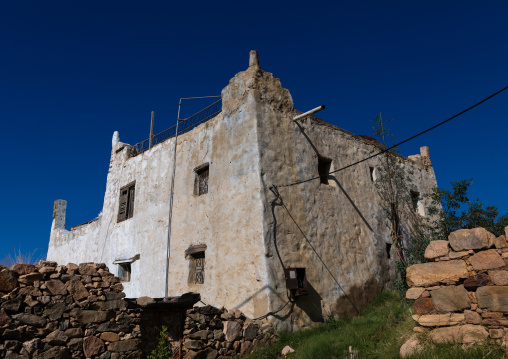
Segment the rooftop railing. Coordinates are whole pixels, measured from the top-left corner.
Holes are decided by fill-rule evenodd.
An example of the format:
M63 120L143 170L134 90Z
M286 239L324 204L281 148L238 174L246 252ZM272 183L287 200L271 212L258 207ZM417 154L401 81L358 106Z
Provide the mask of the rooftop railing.
M178 126L178 135L180 135L188 132L200 124L205 122L214 117L222 111L222 99L220 99L193 115L185 119L181 119ZM152 147L157 144L165 141L168 139L176 136L176 132L177 126L175 125L157 134L152 137L151 145ZM140 154L150 149L150 138L134 145L137 151L136 155Z

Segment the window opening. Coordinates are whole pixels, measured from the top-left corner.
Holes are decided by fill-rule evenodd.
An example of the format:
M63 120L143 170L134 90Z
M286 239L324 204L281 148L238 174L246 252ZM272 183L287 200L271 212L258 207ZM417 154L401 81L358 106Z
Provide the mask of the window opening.
M419 192L413 191L411 191L411 200L414 212L418 212L418 208L419 196L420 198Z
M331 167L332 160L324 157L318 156L318 170L320 179L320 183L328 185L329 184L328 179L329 174Z
M195 169L196 174L195 187L195 194L198 195L202 195L208 193L208 188L209 170L209 166L210 165L206 164Z
M195 273L194 282L197 284L203 284L204 282L204 272L205 256L203 251L202 253L194 255L193 257L194 261L194 267Z
M306 277L306 268L286 268L285 270L286 288L289 289L292 297L296 297L306 295L308 294L308 285Z
M370 178L372 182L375 182L374 173L374 167L369 167L370 174Z
M392 244L390 243L386 243L386 248L387 258L390 259L391 259L391 250Z
M131 263L119 263L118 266L118 276L120 280L124 282L128 282L130 281L131 273Z
M117 222L120 222L133 217L134 202L135 194L135 181L125 186L120 189L119 208Z

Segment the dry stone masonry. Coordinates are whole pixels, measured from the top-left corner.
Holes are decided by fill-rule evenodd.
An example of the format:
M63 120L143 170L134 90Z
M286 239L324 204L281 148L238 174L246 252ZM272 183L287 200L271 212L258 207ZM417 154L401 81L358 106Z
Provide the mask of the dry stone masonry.
M119 279L109 272L105 264L84 263L78 265L70 263L65 266L58 266L56 262L42 261L35 265L17 264L9 268L0 266L0 357L12 359L21 358L58 359L73 358L99 358L104 359L127 358L131 359L144 358L155 347L162 324L169 328L169 342L175 354L186 359L202 359L228 358L250 352L255 347L269 342L274 335L273 326L248 319L238 310L229 311L208 306L185 310L193 305L170 305L185 296L169 300L170 306L151 308L152 298L126 299Z
M505 235L497 237L483 228L457 230L449 235L448 241L440 240L431 242L425 252L425 258L431 262L413 265L407 269L407 283L411 287L406 293L406 299L415 300L414 307L416 314L412 317L420 326L415 328L415 332L429 331L430 340L438 343L447 342L458 342L466 345L486 340L493 340L502 343L508 343L508 243Z

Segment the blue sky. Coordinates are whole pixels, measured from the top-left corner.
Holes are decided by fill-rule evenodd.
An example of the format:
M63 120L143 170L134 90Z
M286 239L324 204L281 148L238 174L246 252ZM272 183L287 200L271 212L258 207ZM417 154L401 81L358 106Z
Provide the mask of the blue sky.
M47 251L54 199L68 200L68 227L93 219L101 211L110 155L112 133L118 129L122 141L133 144L148 138L150 111L155 110L155 133L175 124L179 97L218 95L234 74L247 68L249 49L259 49L261 67L277 76L291 92L297 109L304 111L322 104L328 106L318 117L357 134L372 134L371 119L380 112L387 118L393 118L390 128L400 141L449 117L508 84L508 21L508 1L357 1L301 1L179 1L24 1L0 2L0 109L2 154L0 184L3 190L0 223L0 259L15 249L43 254ZM508 212L507 175L508 91L461 117L403 146L400 150L405 155L417 154L422 145L429 146L439 186L447 188L451 181L472 178L471 198L479 198L487 205L497 205L502 213ZM183 117L206 105L203 101L183 108Z

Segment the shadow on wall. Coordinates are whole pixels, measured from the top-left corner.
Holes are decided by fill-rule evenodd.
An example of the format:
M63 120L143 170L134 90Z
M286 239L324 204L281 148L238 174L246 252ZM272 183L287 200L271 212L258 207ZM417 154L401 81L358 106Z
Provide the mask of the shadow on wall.
M312 285L307 281L308 291L308 295L295 298L295 305L301 309L313 322L324 322L324 319L322 311L322 298Z
M361 313L357 312L357 308L361 308L367 306L383 288L375 278L371 278L360 287L356 285L351 287L349 291L349 297L346 295L340 297L332 307L332 315L337 316L341 318L354 316Z

